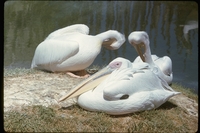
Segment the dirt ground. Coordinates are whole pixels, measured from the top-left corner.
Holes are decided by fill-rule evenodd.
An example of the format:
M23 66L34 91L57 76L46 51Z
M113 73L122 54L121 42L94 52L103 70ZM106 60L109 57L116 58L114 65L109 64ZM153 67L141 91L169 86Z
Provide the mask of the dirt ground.
M7 111L15 109L20 109L20 107L28 105L41 105L45 106L56 105L59 107L66 107L71 105L75 103L76 99L75 98L67 101L66 100L62 102L58 103L57 100L60 98L84 79L78 78L74 78L70 77L66 74L60 73L50 73L39 71L35 72L37 73L32 74L28 74L16 76L9 76L4 77L4 112ZM170 99L171 101L175 102L176 105L184 109L188 114L197 118L198 118L198 103L194 100L185 96L185 95L181 94L176 96L175 96Z
M4 111L6 111L16 109L20 109L21 106L26 105L42 105L47 107L48 106L53 105L66 106L70 105L70 100L59 103L56 101L62 96L65 94L83 79L69 77L67 74L55 73L47 73L40 71L39 71L35 74L28 74L20 76L14 77L5 77L4 80ZM76 99L72 99L71 102L76 101Z

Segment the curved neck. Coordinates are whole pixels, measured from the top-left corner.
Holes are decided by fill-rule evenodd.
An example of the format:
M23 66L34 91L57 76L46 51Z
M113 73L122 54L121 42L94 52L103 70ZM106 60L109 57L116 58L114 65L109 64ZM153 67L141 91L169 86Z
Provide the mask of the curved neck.
M155 65L154 64L153 60L151 56L151 52L149 44L149 40L147 40L144 42L145 46L145 54L144 52L145 62L146 62L151 65Z
M106 41L110 38L116 38L117 40L116 36L117 37L116 31L110 30L105 32L95 35L97 36L95 37L99 37L102 41Z
M168 84L171 84L173 77L173 76L171 73L169 76L164 74L161 70L154 62L151 55L150 45L149 45L150 43L148 39L147 38L144 42L145 47L145 51L144 55L145 61L146 63L150 64L151 68L152 66L152 71L158 76L165 81L162 82L166 81Z
M107 48L113 50L117 49L125 42L125 38L124 35L123 35L117 31L113 30L109 30L107 31L96 35L96 37L97 37L102 41L102 45Z

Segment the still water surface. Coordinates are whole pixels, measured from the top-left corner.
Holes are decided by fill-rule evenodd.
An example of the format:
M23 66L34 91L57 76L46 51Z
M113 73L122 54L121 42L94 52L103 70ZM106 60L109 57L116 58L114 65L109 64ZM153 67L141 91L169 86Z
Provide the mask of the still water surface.
M132 31L143 30L149 34L151 51L158 56L168 55L172 60L173 64L173 73L174 77L173 81L175 82L191 88L197 93L198 91L198 5L194 2L172 2L154 2L142 1L138 2L134 1L86 1L82 2L68 1L7 1L4 5L4 68L30 68L35 49L39 43L43 41L50 33L60 28L74 24L80 23L88 25L90 29L90 34L93 35L103 32L110 29L117 30L126 36L126 41L122 47L116 51L112 51L102 48L101 52L96 59L93 64L102 66L108 63L115 58L120 56L128 59L132 61L138 56L134 48L128 43L127 38Z

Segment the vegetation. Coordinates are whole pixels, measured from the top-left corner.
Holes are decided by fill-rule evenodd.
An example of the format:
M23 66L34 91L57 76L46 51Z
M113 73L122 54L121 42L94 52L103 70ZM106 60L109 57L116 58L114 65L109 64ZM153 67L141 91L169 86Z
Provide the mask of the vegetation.
M180 92L184 95L190 98L196 100L194 101L198 102L198 95L194 94L195 93L191 90L193 89L187 88L182 86L177 83L173 83L172 88L175 89L175 90Z
M73 106L68 109L57 109L53 107L35 106L29 106L25 107L19 112L13 111L5 112L4 117L4 127L5 131L10 132L22 132L20 131L27 132L117 132L115 131L122 132L130 132L134 131L151 132L156 132L160 131L165 132L195 132L197 129L197 124L188 119L191 118L180 108L169 102L167 102L157 109L153 110L136 113L120 116L114 116L108 115L104 113L94 112L90 112L83 109L76 105Z

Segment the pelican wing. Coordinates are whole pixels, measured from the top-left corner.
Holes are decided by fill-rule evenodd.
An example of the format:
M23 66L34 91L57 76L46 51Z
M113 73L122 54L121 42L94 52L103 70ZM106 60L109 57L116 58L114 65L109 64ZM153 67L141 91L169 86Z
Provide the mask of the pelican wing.
M159 58L156 60L154 60L154 62L161 70L165 75L169 75L172 74L172 59L171 61L170 57L166 56L161 57L163 58Z
M70 41L66 42L53 39L49 39L51 40L46 40L39 44L37 48L36 49L34 57L32 63L31 68L40 67L48 66L49 67L53 64L60 64L65 60L76 54L79 50L79 45L78 43L74 41Z
M74 32L78 32L83 34L87 34L88 36L89 32L89 29L87 25L81 24L73 24L75 25L71 25L64 28L59 29L55 31L50 34L49 35L46 39L46 40L49 39L50 39L63 35Z
M141 70L140 69L136 70L135 70L131 68L126 68L118 70L113 71L113 72L102 84L104 85L100 86L102 85L98 85L103 88L104 94L109 94L110 96L112 95L116 95L121 93L122 94L129 94L134 92L138 90L137 89L138 84L141 84L142 78L144 76L146 76L145 69ZM143 90L143 88L138 88L141 90ZM97 87L96 89L98 89ZM124 89L125 88L127 89Z
M162 79L160 78L156 75L149 69L141 69L135 70L131 68L126 68L124 69L116 70L101 84L96 88L95 89L94 91L99 91L99 92L103 91L104 98L107 100L114 100L125 99L123 98L125 95L126 99L131 94L133 94L138 92L145 91L162 90L166 90L174 92L172 88Z

